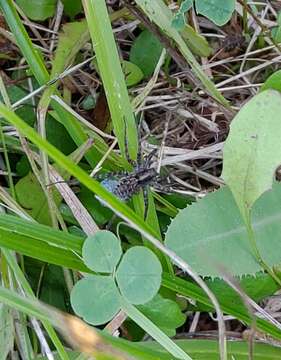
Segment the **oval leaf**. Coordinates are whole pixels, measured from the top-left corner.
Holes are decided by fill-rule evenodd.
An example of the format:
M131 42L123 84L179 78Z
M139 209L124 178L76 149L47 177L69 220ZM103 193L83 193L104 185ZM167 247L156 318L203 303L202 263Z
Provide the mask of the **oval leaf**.
M127 61L123 61L122 63L122 67L125 77L126 85L129 87L137 84L141 81L143 77L143 73L141 69L138 66L131 62Z
M227 23L230 19L235 8L235 0L195 0L195 4L197 13L205 16L216 24L216 25L221 26Z
M145 247L141 246L137 246L129 249L123 257L116 273L116 279L120 290L123 296L132 304L143 304L151 300L155 296L159 289L161 281L162 267L156 255L152 251Z
M221 271L226 270L233 275L252 275L263 270L254 257L248 240L246 228L230 190L226 187L208 195L201 200L189 206L180 212L172 222L167 232L165 245L174 251L202 276L221 277ZM252 223L258 248L261 255L270 267L281 263L281 244L280 240L281 226L280 201L281 195L281 184L274 184L273 190L264 194L256 203L252 211Z
M112 277L106 276L89 275L76 283L72 290L70 299L72 307L76 314L83 318L87 322L93 325L101 325L111 320L120 309L119 302L119 292Z
M130 58L129 56L130 61L139 67L144 75L146 77L150 76L153 72L156 66L162 51L163 47L157 38L148 30L144 30L135 40L131 48L130 53Z
M89 236L85 241L82 249L82 253L83 259L86 265L92 270L96 272L105 273L112 273L119 261L122 253L121 245L119 239L110 231L103 230L97 232L93 235Z
M229 135L225 143L223 154L223 172L222 176L227 184L230 188L241 211L244 216L249 210L262 193L271 188L274 174L277 167L281 162L281 149L280 144L281 132L280 119L278 115L281 109L281 94L274 90L265 90L253 98L240 110L231 123Z
M160 294L157 294L152 300L147 303L143 305L139 305L138 309L146 316L156 325L164 332L169 336L175 336L176 332L175 329L180 326L184 324L186 320L186 316L182 313L178 304L174 301L170 299L163 298ZM162 315L165 314L165 316Z
M281 70L277 70L277 71L270 75L266 80L262 86L261 85L260 91L263 91L269 89L273 89L278 91L281 92Z

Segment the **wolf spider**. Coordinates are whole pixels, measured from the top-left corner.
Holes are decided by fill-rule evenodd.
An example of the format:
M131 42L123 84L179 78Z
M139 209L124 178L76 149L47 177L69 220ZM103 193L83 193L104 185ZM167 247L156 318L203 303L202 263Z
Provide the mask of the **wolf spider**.
M144 202L144 219L146 219L148 208L148 189L150 185L160 190L165 188L161 184L161 178L156 169L152 167L153 159L157 152L157 148L152 151L142 160L140 141L139 143L138 152L136 161L130 159L128 149L127 138L125 133L125 155L128 162L133 166L133 170L130 172L126 171L114 173L108 173L101 183L108 191L112 193L124 202L129 200L136 194L143 190Z

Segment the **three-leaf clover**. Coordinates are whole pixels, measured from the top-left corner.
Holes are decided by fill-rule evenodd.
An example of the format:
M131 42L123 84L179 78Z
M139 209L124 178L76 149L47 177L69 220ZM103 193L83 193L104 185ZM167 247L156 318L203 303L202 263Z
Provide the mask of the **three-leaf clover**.
M94 271L96 275L88 275L76 283L71 292L71 304L76 314L80 316L86 321L94 325L99 325L110 321L120 309L120 300L122 296L132 304L136 305L148 303L157 293L160 287L162 271L162 267L157 257L152 251L145 247L141 246L135 246L131 248L123 255L120 240L112 233L108 231L102 230L86 239L82 249L82 256L84 261L88 268Z

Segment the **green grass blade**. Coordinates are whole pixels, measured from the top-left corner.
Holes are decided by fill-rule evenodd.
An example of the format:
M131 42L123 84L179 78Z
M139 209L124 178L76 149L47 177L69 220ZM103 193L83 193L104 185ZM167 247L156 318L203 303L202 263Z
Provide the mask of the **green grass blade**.
M79 257L82 247L83 239L76 236L59 231L46 226L28 221L10 215L0 214L0 247L4 247L21 253L22 254L47 262L83 271L89 271Z
M132 158L136 158L138 144L136 126L128 93L115 42L105 2L104 0L83 0L83 4L88 26L97 60L98 68L106 94L109 107L113 123L114 131L117 137L119 145L123 154L125 154L125 144L124 146L125 134L124 127L126 122L129 152Z
M0 287L0 301L13 308L35 317L43 321L50 321L52 325L57 327L64 331L68 325L61 322L62 317L61 314L49 307L45 306L40 302L23 297L3 287ZM104 332L96 333L98 345L105 348L109 344L115 348L126 352L135 358L143 360L174 360L175 358L165 351L157 344L153 342L139 343L130 342L126 340L114 337ZM218 346L216 341L196 340L178 340L174 342L184 350L187 351L192 355L194 359L209 360L218 359ZM274 360L280 359L280 348L264 344L255 344L254 360ZM248 344L245 342L228 342L229 355L238 360L248 360Z
M18 264L15 257L12 254L9 250L5 249L2 248L1 250L14 274L21 286L29 297L35 299L35 295L34 295L30 285L29 284ZM42 321L42 323L56 348L62 360L69 360L69 358L66 351L64 347L51 324L47 321Z
M153 323L145 316L135 307L129 303L123 298L121 300L121 306L124 312L135 322L142 328L151 336L171 354L178 359L189 360L193 359L189 356L180 348L165 334Z

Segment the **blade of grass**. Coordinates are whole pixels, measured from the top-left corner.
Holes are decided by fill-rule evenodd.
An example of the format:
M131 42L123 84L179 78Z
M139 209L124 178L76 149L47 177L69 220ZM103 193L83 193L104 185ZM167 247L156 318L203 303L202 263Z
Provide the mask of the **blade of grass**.
M31 299L35 299L35 296L30 286L18 264L15 258L9 250L5 249L2 248L1 250L14 274L17 279L18 282L21 286L25 292ZM42 322L46 330L57 350L59 355L60 355L61 359L65 360L69 360L69 358L66 351L64 347L51 324L47 321L42 320Z
M1 143L3 144L3 148L5 163L8 175L8 178L9 188L14 199L16 198L15 189L13 179L11 174L12 174L10 163L9 156L4 136L3 127L2 129L2 125L0 122L0 133ZM6 106L10 107L11 105L9 97L3 80L1 74L0 77L0 92L5 102Z
M89 270L84 264L80 258L83 239L79 237L52 229L52 228L21 219L11 215L1 214L0 217L0 247L4 247L18 252L24 255L30 256L46 262L55 264L79 270L88 272Z
M121 296L121 306L124 312L135 322L141 327L161 345L171 354L178 359L189 360L193 359L189 356L179 347L165 334L152 322L135 307L129 303Z
M132 356L142 360L174 360L169 353L165 352L158 344L150 342L141 343L133 342L112 336L88 326L77 318L61 313L56 310L37 301L25 298L3 287L0 287L0 301L6 304L12 308L23 312L30 316L36 317L42 321L50 321L52 325L60 330L71 343L75 343L78 337L79 345L87 346L88 354L91 350L96 356L96 351L100 352L104 351L108 354L110 350L109 344L115 349L123 351ZM218 349L216 341L196 340L176 340L176 344L183 348L196 358L212 360L218 358ZM275 347L263 344L255 344L255 359L259 360L268 359L276 360L280 358L280 348ZM229 346L229 355L238 360L247 359L248 351L246 342L228 342Z
M98 69L101 77L106 94L115 133L117 137L119 146L124 156L125 154L125 132L128 137L127 141L130 155L133 159L136 159L138 145L137 136L137 131L134 117L127 89L114 38L105 2L104 0L82 0L89 30L96 56L98 65Z

